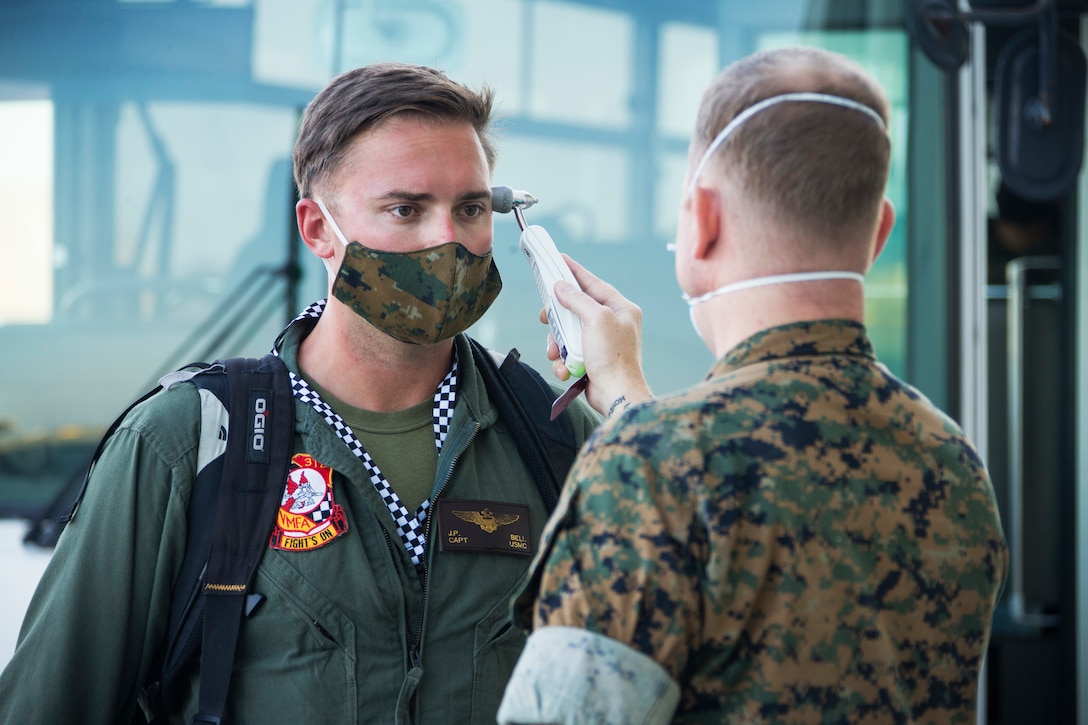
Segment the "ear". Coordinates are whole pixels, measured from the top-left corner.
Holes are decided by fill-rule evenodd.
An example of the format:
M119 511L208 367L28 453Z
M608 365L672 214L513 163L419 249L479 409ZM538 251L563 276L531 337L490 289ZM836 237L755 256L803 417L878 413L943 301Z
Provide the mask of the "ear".
M896 216L894 207L890 201L886 197L882 204L880 218L878 222L874 249L871 262L874 262L883 250L894 226Z
M721 196L717 190L696 185L692 192L692 197L691 201L695 227L695 240L692 252L695 259L705 259L711 253L718 241L722 231L722 223Z
M296 203L296 218L301 237L306 245L315 256L324 259L334 258L336 248L341 244L326 221L321 209L313 199L303 198Z

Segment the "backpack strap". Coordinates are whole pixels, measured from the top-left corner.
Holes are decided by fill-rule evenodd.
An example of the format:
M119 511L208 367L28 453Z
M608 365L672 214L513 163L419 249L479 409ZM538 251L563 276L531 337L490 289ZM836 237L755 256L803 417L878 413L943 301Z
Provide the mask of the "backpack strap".
M225 709L239 628L246 609L247 592L260 559L267 547L287 475L293 432L293 399L286 365L271 353L260 360L234 358L223 361L230 393L229 413L232 422L228 429L223 478L220 485L203 590L205 603L198 712L190 722L220 724Z
M281 359L270 354L259 360L236 358L219 361L195 373L181 371L162 380L165 385L189 378L201 391L202 432L197 454L198 468L188 507L186 548L173 587L165 650L157 680L146 688L153 723L166 723L166 713L178 710L175 685L197 653L201 654L198 710L193 723L220 723L225 709L235 648L242 618L249 615L264 597L247 593L255 570L268 542L287 476L293 433L293 402L288 371ZM205 401L205 390L219 402L214 406Z
M549 513L555 509L562 486L579 448L570 419L570 414L566 411L554 420L550 420L551 406L558 395L536 370L520 361L520 354L513 348L499 366L491 353L476 341L469 338L474 360L483 377L488 391L502 418L511 432L520 455L533 476L539 491Z
M208 374L197 374L191 381L202 391L201 416L201 435L198 451L197 473L192 485L187 514L187 537L182 563L173 585L165 650L160 671L156 673L159 679L149 687L149 701L158 714L175 709L173 685L182 671L201 648L204 617L203 585L206 577L207 560L224 467L225 450L209 451L211 430L217 430L216 439L226 444L226 433L229 429L230 390L226 370L221 362L207 369ZM204 390L218 401L217 407L204 400Z
M160 722L171 707L172 684L198 650L202 652L199 710L194 723L220 723L225 706L241 617L251 611L260 595L246 595L253 575L267 544L286 479L293 434L293 398L287 368L281 359L271 353L260 359L234 358L212 364L194 363L162 378L160 384L127 407L109 426L92 456L76 495L58 521L60 529L73 520L88 486L91 473L109 439L135 407L174 383L189 380L220 400L221 415L209 419L202 399L202 428L217 423L228 438L210 452L208 443L216 435L202 431L198 453L198 469L188 509L186 546L181 567L173 586L166 648L158 681L148 686L148 703L153 711L153 722Z

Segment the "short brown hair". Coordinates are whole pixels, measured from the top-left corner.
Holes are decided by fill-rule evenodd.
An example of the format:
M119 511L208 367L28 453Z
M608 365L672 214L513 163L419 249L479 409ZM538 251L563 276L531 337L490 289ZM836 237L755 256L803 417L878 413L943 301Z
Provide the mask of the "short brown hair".
M716 152L710 163L728 171L754 199L765 204L793 227L820 238L831 239L844 233L874 226L879 215L890 166L890 136L868 114L828 104L798 102L771 106L747 118ZM698 117L694 147L701 152L738 113L769 97L792 92L816 92L845 97L872 108L888 125L888 102L880 86L854 61L835 53L812 47L797 47L757 52L723 69L704 95Z
M342 162L344 149L358 134L370 130L396 115L411 114L446 122L464 122L472 125L480 139L490 169L494 167L496 152L489 131L493 98L493 92L486 87L477 92L452 80L440 71L428 67L397 63L377 63L345 72L333 79L311 102L305 111L293 153L294 176L301 198L310 196L315 185L328 177Z

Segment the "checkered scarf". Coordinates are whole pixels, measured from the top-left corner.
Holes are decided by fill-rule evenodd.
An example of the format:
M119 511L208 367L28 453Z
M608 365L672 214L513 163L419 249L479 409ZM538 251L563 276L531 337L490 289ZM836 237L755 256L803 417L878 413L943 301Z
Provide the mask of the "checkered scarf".
M355 456L359 458L370 475L372 483L385 504L397 527L401 539L415 566L421 566L425 559L426 546L425 525L430 502L428 498L422 502L414 514L408 511L376 464L351 429L335 411L299 376L291 371L290 376L293 396L314 408ZM456 356L450 370L435 392L433 408L433 424L436 449L440 452L448 432L454 411L457 386L457 362ZM326 301L322 300L310 305L289 324L293 325L303 319L319 318L324 310ZM275 348L272 353L279 354Z

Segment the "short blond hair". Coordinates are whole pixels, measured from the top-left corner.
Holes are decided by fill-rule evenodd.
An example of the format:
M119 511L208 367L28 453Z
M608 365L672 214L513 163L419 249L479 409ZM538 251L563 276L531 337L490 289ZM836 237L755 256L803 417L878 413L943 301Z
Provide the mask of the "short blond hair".
M769 97L792 92L817 92L849 98L874 110L885 122L884 129L865 113L823 103L782 103L763 110L746 119L716 152L710 163L729 173L753 199L772 209L780 220L808 234L828 239L876 226L890 168L889 105L883 90L857 63L842 55L809 46L756 52L724 68L704 94L698 116L692 151L701 153L724 127L743 110Z

